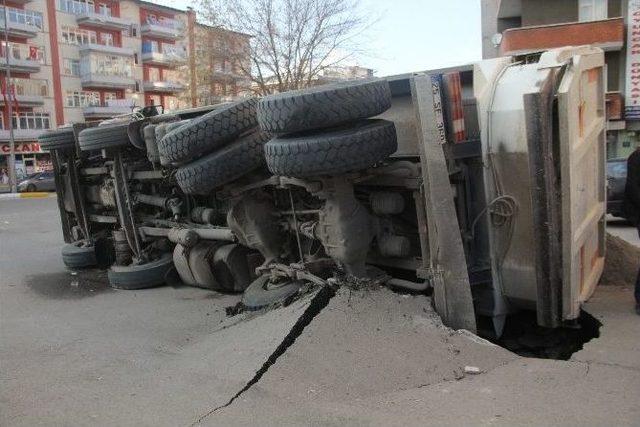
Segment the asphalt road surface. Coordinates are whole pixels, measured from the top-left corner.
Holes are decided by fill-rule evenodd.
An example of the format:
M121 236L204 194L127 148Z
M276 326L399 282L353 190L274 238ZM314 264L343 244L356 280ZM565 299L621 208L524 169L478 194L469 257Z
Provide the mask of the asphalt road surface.
M311 294L283 309L226 317L225 307L234 305L240 298L194 288L166 286L142 291L118 291L108 288L104 272L90 270L74 274L64 268L58 252L63 245L55 198L36 200L0 200L0 426L51 426L328 425L638 425L640 421L640 329L630 304L630 283L596 292L590 311L603 322L601 337L588 343L570 362L522 358L467 333L452 331L442 325L427 298L398 295L384 289L363 291L341 290L334 296ZM466 367L479 368L474 376Z

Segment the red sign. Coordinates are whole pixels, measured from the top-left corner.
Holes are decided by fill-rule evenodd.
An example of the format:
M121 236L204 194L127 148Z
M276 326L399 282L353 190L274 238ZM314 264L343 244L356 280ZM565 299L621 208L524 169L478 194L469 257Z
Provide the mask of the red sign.
M40 146L39 143L15 143L14 148L15 146L15 153L18 154L43 153ZM4 143L0 145L0 154L5 155L10 154L10 143Z
M38 47L34 46L29 46L29 58L32 60L36 60L38 56Z

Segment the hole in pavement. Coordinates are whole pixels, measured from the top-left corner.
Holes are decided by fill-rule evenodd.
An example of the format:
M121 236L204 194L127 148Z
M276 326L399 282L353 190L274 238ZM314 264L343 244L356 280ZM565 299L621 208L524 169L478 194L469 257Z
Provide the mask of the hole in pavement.
M33 291L41 296L53 299L78 299L95 296L100 293L114 291L109 285L106 271L94 269L86 269L88 270L66 271L50 274L43 274L27 276L23 283Z
M540 327L536 323L536 313L531 311L524 311L507 317L503 335L498 339L490 339L495 343L521 356L546 359L567 360L576 352L582 349L587 342L599 337L599 330L602 324L595 318L582 309L580 316L572 325L554 329Z
M225 404L213 409L199 418L193 425L196 425L211 414L227 407L232 404L235 400L259 381L269 369L277 360L281 356L291 347L304 330L312 321L328 304L332 297L336 295L336 290L328 286L323 286L312 299L304 312L295 323L292 328L282 341L261 367L250 380L246 383L244 387L239 391Z

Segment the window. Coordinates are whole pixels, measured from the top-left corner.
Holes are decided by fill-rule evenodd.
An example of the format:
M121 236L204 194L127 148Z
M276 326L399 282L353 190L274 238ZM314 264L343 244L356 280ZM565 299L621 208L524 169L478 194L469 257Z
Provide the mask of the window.
M100 36L100 44L107 46L114 46L114 39L113 34L109 33L101 33Z
M49 113L27 112L23 112L25 113L14 114L12 120L14 129L28 129L39 130L50 129L50 117Z
M600 20L607 19L607 0L579 0L579 21L583 22L590 21L595 21Z
M67 91L66 96L66 101L65 105L68 107L77 107L100 106L100 96L99 92L93 91Z
M160 44L156 41L148 40L144 40L142 46L142 52L145 53L160 52Z
M147 98L147 105L161 105L161 97L158 95L148 95Z
M95 13L95 6L93 0L58 0L58 9L64 12L78 15L88 13Z
M43 29L43 17L42 13L34 11L19 9L11 7L7 9L9 20L9 22L21 24L33 25L34 26L41 30ZM0 7L0 22L4 22L4 15L5 17L4 7Z
M100 3L98 4L98 8L97 10L98 14L105 16L112 16L112 10L110 5L104 3Z
M70 44L79 45L92 43L93 44L97 44L97 34L95 31L91 31L65 25L62 25L62 42Z
M107 101L115 100L119 99L118 96L117 92L106 92L103 94L106 105L109 102Z
M147 81L152 81L152 82L161 80L160 75L160 70L157 68L149 68L148 71L148 76Z
M111 76L127 77L132 78L133 74L133 57L124 57L116 55L102 54L93 54L88 56L83 57L80 63L81 75L92 74Z
M79 77L80 75L80 61L76 59L63 58L63 73L66 75L74 76Z

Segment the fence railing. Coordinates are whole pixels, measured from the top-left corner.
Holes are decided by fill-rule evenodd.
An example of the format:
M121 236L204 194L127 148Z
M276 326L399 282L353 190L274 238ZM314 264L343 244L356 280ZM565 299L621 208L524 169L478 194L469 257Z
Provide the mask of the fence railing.
M7 82L6 94L13 94L21 96L48 96L48 84L47 80L40 79L13 78Z

